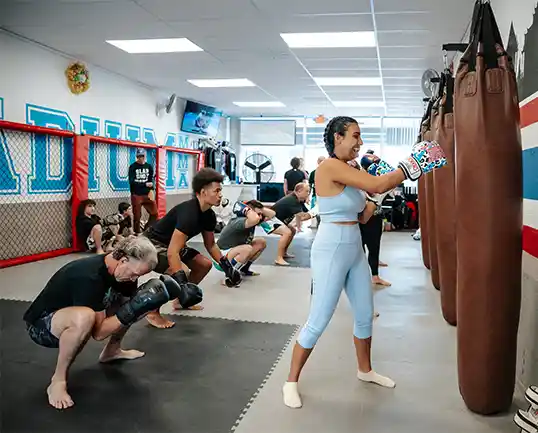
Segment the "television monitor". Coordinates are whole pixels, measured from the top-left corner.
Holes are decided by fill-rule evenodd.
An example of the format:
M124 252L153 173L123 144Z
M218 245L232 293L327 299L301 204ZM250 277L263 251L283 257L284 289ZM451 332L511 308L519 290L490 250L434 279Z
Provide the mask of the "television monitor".
M187 133L198 134L216 138L219 128L222 112L217 110L216 108L191 101L187 101L180 130Z

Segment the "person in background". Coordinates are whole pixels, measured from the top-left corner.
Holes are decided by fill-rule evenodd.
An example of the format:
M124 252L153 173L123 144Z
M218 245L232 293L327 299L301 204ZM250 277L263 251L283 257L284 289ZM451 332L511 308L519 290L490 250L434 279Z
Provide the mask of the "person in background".
M292 168L285 173L284 178L284 194L287 195L292 194L297 184L302 182L306 180L307 176L304 171L300 169L301 163L301 159L297 157L293 157L290 162Z
M113 248L115 244L127 237L133 235L132 222L133 217L131 204L122 201L118 206L118 213L112 214L104 217L102 221L103 231L103 239L109 246L109 248Z
M287 251L296 233L296 230L293 223L298 220L301 222L311 219L312 217L305 205L310 193L310 188L307 182L301 182L296 184L293 192L277 201L271 208L275 213L276 222L273 226L277 229L273 233L282 236L278 243L278 248L277 257L275 261L275 265L286 266L290 264L284 259L295 257Z
M251 270L250 267L266 248L266 242L264 238L254 238L255 227L266 219L272 219L276 213L272 210L264 207L262 203L256 200L249 200L241 210L239 216L235 215L222 230L217 243L222 252L231 262L232 266L237 267L243 276L255 276L260 274ZM219 265L215 261L215 266L218 270L222 271Z
M140 222L141 218L142 206L148 211L149 217L146 228L149 227L156 221L158 214L156 203L153 199L154 177L154 170L152 165L146 162L146 155L144 149L137 149L136 160L129 168L129 181L133 214L133 229L135 234L141 233L141 227Z
M84 242L85 250L89 252L94 252L98 254L104 254L103 241L103 230L100 219L96 214L96 201L89 199L81 201L79 206L75 224L77 235L80 241Z
M182 286L182 296L174 299L173 309L202 309L198 304L203 300L203 292L197 285L202 281L212 268L212 261L195 249L187 246L187 241L195 236L202 234L204 245L211 258L220 265L226 275L227 285L231 286L238 285L242 280L241 274L230 262L222 252L215 241L214 231L217 223L216 215L212 208L220 205L222 198L222 184L224 177L215 170L207 167L200 170L192 179L192 185L194 197L175 206L162 218L144 232L143 236L148 237L158 250L158 263L155 269L155 273L168 274ZM149 314L146 318L151 325L158 328L170 328L176 323L166 319L157 310ZM185 271L186 267L189 271L189 276Z
M315 208L316 204L315 180L315 175L316 169L315 169L310 173L309 178L309 185L311 189L312 196L311 201L311 209ZM325 156L319 156L317 160L317 164L318 166L325 160ZM316 217L316 226L318 226L320 222L320 217L318 214Z

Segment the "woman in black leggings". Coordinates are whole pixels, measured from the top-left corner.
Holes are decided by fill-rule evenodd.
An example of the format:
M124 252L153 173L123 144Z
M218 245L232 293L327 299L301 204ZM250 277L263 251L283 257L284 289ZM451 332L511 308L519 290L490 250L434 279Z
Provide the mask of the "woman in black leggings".
M381 241L381 237L383 232L383 217L380 212L376 212L365 224L360 224L363 248L367 247L368 251L368 260L372 275L372 283L377 285L390 286L391 284L379 277L379 266L380 264L379 257Z

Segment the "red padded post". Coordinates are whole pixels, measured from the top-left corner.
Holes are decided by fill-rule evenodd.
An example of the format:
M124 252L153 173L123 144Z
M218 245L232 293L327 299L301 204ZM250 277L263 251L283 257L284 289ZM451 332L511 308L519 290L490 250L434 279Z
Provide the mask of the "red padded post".
M158 219L162 218L166 213L166 181L167 159L167 153L166 148L160 147L157 149L156 162L156 200L158 212Z
M73 185L72 194L72 226L73 248L76 251L81 250L76 230L76 219L80 203L84 200L88 199L88 183L89 161L89 152L90 138L89 136L77 135L74 140L74 149L73 162L72 181Z

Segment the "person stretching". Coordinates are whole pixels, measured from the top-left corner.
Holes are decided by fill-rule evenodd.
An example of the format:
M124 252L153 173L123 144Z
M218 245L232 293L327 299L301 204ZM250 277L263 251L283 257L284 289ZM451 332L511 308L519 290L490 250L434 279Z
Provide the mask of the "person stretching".
M49 404L57 409L67 409L75 404L67 390L67 379L69 369L90 338L100 341L109 338L98 360L104 363L116 360L132 360L144 356L143 352L136 350L125 350L121 348L121 343L130 326L150 311L168 301L171 297L178 296L179 286L171 278L151 279L138 288L137 281L139 277L150 272L157 263L157 253L154 247L147 239L131 237L120 242L113 252L105 255L96 255L76 260L60 268L50 279L45 287L28 308L23 317L30 338L37 344L45 347L58 349L58 357L55 371L47 390Z
M239 216L235 215L224 228L220 234L217 244L222 251L231 262L232 266L236 267L245 276L254 276L259 274L251 270L250 267L266 248L266 241L262 238L254 238L255 227L265 219L270 219L275 216L275 212L270 209L264 207L262 203L256 200L250 200L244 204L241 208ZM215 263L216 268L222 271L219 265Z
M362 144L360 128L356 120L349 117L335 117L328 122L324 134L324 142L330 157L318 167L315 180L321 223L311 249L312 291L309 315L306 324L302 327L294 347L288 378L282 388L284 404L291 408L301 408L302 402L298 387L298 381L302 370L318 340L331 320L343 289L349 299L354 317L354 342L358 365L357 376L360 380L391 388L395 386L394 381L375 372L371 364L371 351L373 312L373 294L368 265L362 246L358 214L362 213L362 220L368 218L377 206L377 200L367 200L365 190L371 194L383 193L397 186L407 178L416 181L422 174L447 164L440 146L434 143L418 143L413 148L411 156L402 161L396 170L382 160L371 166L368 172L351 167L348 162L356 158Z
M276 221L274 225L276 229L273 233L281 236L278 244L277 257L275 261L275 265L286 266L290 265L285 259L295 257L288 253L288 249L297 231L293 224L308 220L312 218L305 204L310 194L310 186L305 182L299 182L295 187L293 192L277 201L271 208L276 214Z
M183 293L183 297L174 300L173 307L177 309L201 308L198 304L202 301L203 295L202 290L197 286L211 270L212 262L195 249L187 246L187 241L198 234L202 234L204 245L209 254L221 267L225 272L229 285L235 285L241 283L241 273L234 268L215 242L214 232L217 221L212 207L220 205L222 198L222 187L223 175L210 168L203 168L192 178L193 198L173 207L166 215L143 233L157 248L158 256L158 263L154 272L170 275L180 283L190 288ZM153 326L160 328L169 328L175 325L174 321L166 320L158 310L147 315L146 319ZM185 272L184 265L190 270L189 275Z

